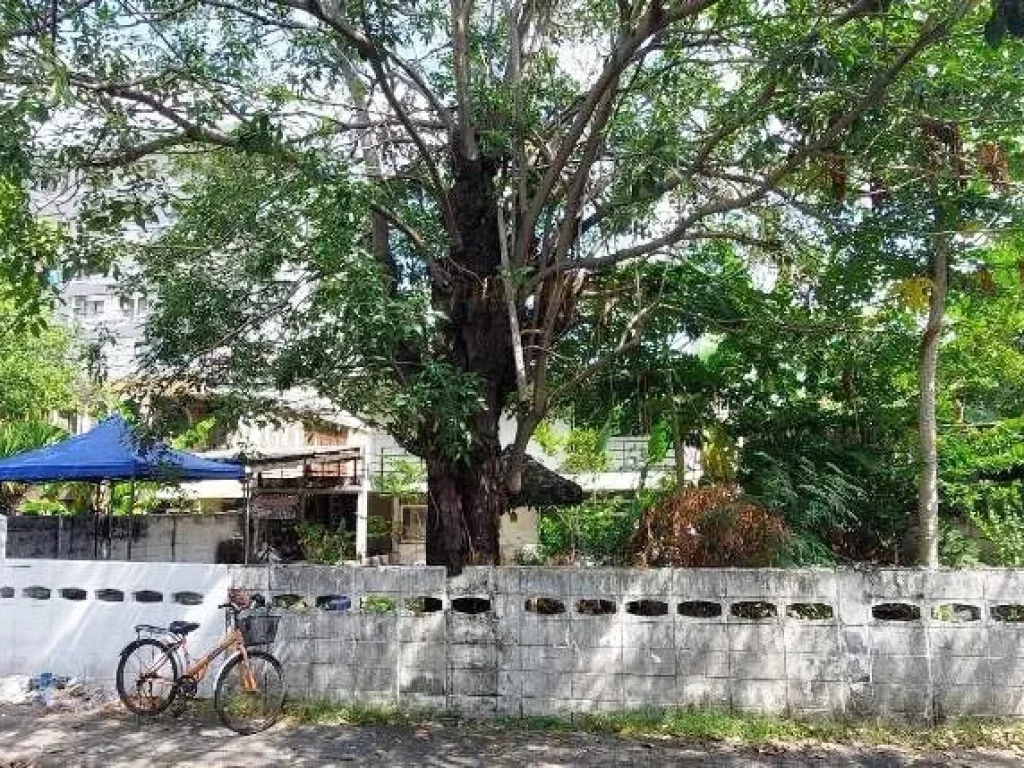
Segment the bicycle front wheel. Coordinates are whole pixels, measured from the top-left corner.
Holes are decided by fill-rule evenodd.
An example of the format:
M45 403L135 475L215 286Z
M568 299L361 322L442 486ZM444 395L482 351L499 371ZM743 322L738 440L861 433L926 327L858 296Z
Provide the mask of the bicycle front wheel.
M116 674L116 684L118 695L127 709L138 715L156 715L163 711L171 704L177 692L176 683L179 673L178 663L174 653L167 645L151 638L135 640L122 650Z
M284 678L281 666L277 659L268 652L247 649L247 662L240 654L229 659L221 670L216 684L214 704L219 717L225 726L239 734L248 735L266 730L279 720L283 711L285 692Z

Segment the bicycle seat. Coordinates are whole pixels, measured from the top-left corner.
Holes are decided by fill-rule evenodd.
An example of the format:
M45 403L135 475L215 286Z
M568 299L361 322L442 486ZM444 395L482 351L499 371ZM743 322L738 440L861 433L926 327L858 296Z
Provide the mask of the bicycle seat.
M180 621L172 621L168 627L168 631L179 636L184 636L198 628L199 628L200 624L192 622Z

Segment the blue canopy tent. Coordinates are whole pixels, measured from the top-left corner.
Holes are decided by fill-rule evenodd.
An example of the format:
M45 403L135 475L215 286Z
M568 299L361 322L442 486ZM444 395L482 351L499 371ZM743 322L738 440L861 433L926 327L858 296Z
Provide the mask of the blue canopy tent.
M214 461L158 443L147 443L135 434L130 424L117 414L105 419L88 432L45 447L16 454L0 461L0 482L40 483L69 481L93 483L128 481L132 484L130 507L134 507L135 481L175 482L209 480L246 480L245 467L240 463ZM246 530L245 541L246 563L248 559L249 502L248 486L246 482Z
M124 480L172 482L217 479L243 480L246 472L241 464L209 460L183 451L174 450L162 444L148 445L143 443L124 419L115 415L104 420L90 431L46 447L17 454L0 461L0 481L39 483L59 481L101 482L108 480Z

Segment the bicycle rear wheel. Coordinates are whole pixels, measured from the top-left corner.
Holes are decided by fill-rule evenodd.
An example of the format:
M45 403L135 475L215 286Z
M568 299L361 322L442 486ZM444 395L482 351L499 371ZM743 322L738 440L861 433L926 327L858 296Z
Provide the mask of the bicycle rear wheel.
M172 702L177 692L176 683L179 676L178 661L173 651L166 644L151 638L143 638L132 642L122 650L116 673L116 684L118 695L127 709L138 715L155 715L164 711Z
M283 711L285 692L284 678L281 666L277 659L268 652L247 649L248 664L244 663L240 654L229 659L219 673L216 685L214 705L219 717L225 726L239 734L248 735L266 730L279 720Z

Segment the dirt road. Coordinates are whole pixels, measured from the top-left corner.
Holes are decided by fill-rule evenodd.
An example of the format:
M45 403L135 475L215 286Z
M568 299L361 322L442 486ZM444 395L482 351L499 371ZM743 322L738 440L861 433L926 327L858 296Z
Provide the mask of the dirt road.
M540 732L475 725L428 724L417 726L279 726L266 733L250 737L237 737L210 720L188 716L141 722L119 711L82 713L56 712L20 706L0 706L0 768L33 768L68 767L127 768L150 766L217 766L225 768L262 768L266 766L429 766L433 768L482 766L501 768L575 766L707 766L728 768L854 766L877 768L885 766L990 766L994 768L1024 765L1014 754L981 751L929 754L874 747L811 746L754 748L723 744L690 744L669 740L639 740L589 734Z

